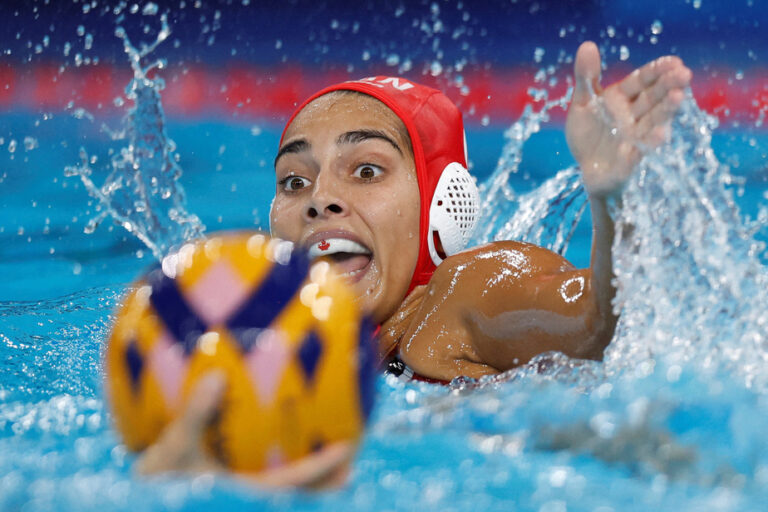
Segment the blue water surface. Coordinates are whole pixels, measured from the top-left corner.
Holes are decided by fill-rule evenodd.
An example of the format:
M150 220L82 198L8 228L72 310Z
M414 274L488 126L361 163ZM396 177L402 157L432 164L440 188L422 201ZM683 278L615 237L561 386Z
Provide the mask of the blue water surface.
M671 368L646 366L619 378L608 377L599 363L579 365L549 356L539 363L539 371L521 370L507 382L481 385L457 382L451 387L403 383L382 376L378 383L379 401L348 486L341 491L319 494L262 492L224 477L138 479L131 470L134 456L126 452L114 433L102 394L100 356L114 310L127 284L153 259L145 248L119 227L105 224L89 235L82 232L90 211L87 195L77 180L63 177L62 170L75 156L75 149L61 145L63 131L83 129L70 118L61 116L47 135L38 135L39 148L4 157L9 170L3 193L2 295L0 317L0 510L201 510L215 507L311 510L700 510L757 510L763 503L768 475L768 455L763 435L767 398L724 374L707 375L698 367ZM255 137L249 127L212 122L189 125L171 122L167 131L178 143L189 207L211 230L265 225L272 188L271 159L279 131L267 126ZM538 134L530 141L529 179L521 172L514 185L523 191L569 162L549 148L564 147L561 133L554 129ZM502 130L485 128L468 134L476 172L493 167L503 141ZM577 264L588 264L589 224L581 223L568 254ZM21 115L11 118L20 132L31 120ZM747 207L758 187L747 188L741 199ZM724 132L718 137L731 143L739 134Z

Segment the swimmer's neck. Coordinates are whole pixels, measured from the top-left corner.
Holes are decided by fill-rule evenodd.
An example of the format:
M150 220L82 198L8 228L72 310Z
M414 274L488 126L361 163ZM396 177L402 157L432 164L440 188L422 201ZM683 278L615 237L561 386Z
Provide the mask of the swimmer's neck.
M382 322L378 337L378 351L380 361L384 361L389 358L397 354L398 346L400 341L403 337L414 319L417 312L422 303L424 295L428 287L427 285L421 285L415 287L391 316L386 321Z

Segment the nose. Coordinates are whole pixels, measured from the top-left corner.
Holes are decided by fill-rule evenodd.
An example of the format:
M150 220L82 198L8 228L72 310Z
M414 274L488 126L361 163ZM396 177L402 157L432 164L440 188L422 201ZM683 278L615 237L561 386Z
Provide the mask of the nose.
M330 218L338 216L346 216L348 212L348 207L345 201L341 198L337 188L329 179L325 179L320 172L315 183L313 192L309 202L306 207L304 214L306 220L311 220L319 218Z

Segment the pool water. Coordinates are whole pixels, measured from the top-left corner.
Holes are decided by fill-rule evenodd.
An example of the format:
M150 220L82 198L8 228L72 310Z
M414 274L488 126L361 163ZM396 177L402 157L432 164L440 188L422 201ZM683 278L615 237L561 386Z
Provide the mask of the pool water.
M330 493L264 492L225 476L137 478L131 469L136 456L126 452L112 428L103 395L101 354L114 312L128 284L155 259L149 248L121 227L106 220L89 235L82 231L100 209L77 177L64 177L65 167L79 164L81 146L103 163L127 143L109 140L99 128L102 121L117 130L129 105L92 121L67 109L34 111L8 108L3 114L0 178L0 455L0 510L314 510L538 510L543 512L645 510L762 510L768 496L768 311L766 259L765 156L759 156L768 139L756 124L716 126L689 101L677 121L671 144L646 159L624 194L625 209L615 213L620 235L614 247L622 322L603 363L577 361L546 353L525 366L490 380L457 379L449 386L409 383L382 376L377 380L377 404L347 487ZM511 129L499 122L469 124L468 141L473 171L484 185L485 212L477 242L499 237L524 238L560 251L579 266L588 265L590 236L588 212L579 220L584 202L554 107L552 121L540 114L540 102ZM163 127L176 144L188 212L197 215L209 231L248 226L266 228L268 207L274 185L271 165L281 126L273 117L262 119L173 116ZM103 169L92 176L98 185L106 178ZM531 139L513 137L531 127ZM7 147L11 138L19 142L13 152Z
M6 196L11 216L34 213L24 219L25 234L7 233L2 267L8 287L0 307L0 433L0 509L118 510L197 509L216 507L315 510L406 510L637 510L705 507L709 510L760 509L768 481L768 452L764 435L768 404L762 390L751 390L734 374L697 363L670 366L652 360L620 372L596 363L579 363L548 356L498 382L478 383L457 381L450 387L401 383L391 378L380 377L378 404L347 489L329 494L269 494L244 487L224 477L138 479L130 470L135 456L126 453L110 427L110 417L102 396L100 355L113 312L127 283L152 260L148 250L121 229L102 226L89 236L80 231L88 215L87 194L76 181L65 182L58 172L69 160L56 154L57 134L50 140L40 139L40 148L11 163L21 169L38 169L17 177L18 191L37 184L30 196L52 205L39 214L17 197ZM211 172L205 168L215 163L183 159L189 206L212 228L261 224L271 188L268 166L256 170L222 160L227 171ZM226 141L248 140L246 154L268 154L274 146L278 131L267 130L253 140L245 127L211 125L210 130ZM201 154L210 154L187 126L168 125L182 155L188 143ZM578 227L570 248L572 260L588 258L589 231ZM240 208L232 208L225 192L219 203L199 199L234 183ZM558 135L549 132L540 135L550 146ZM38 159L53 162L49 173Z

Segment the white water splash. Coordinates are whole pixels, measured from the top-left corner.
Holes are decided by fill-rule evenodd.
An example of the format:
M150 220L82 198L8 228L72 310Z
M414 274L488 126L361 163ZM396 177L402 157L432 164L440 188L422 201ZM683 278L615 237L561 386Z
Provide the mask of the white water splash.
M759 259L766 247L752 237L754 233L743 221L728 185L736 181L727 168L718 161L711 147L712 130L718 125L716 119L699 110L690 93L674 122L671 141L644 158L623 194L623 207L613 209L618 229L613 249L617 289L616 307L621 313L618 331L607 353L607 367L614 371L652 359L665 361L667 365L679 365L690 361L702 368L719 367L743 375L746 384L764 391L768 388L768 274Z
M93 172L91 160L84 147L80 149L81 163L76 166L68 166L65 170L66 176L79 176L91 196L97 200L100 213L89 221L85 229L87 233L93 232L104 219L111 216L115 222L136 236L151 249L156 258L161 259L172 248L187 240L202 236L204 227L196 216L186 211L184 190L178 180L181 175L175 143L165 133L165 120L160 93L165 86L162 78L148 78L149 71L165 67L164 61L158 59L145 67L142 63L170 34L166 15L161 15L162 28L151 45L142 44L139 51L132 45L124 29L118 26L115 35L122 39L135 76L126 88L126 97L135 103L124 118L122 130L111 135L114 140L124 140L128 143L110 160L111 171L101 187L96 186L91 177Z
M534 110L532 103L525 106L522 117L505 132L506 143L494 172L480 187L480 218L471 245L501 240L520 240L543 246L560 254L564 254L573 233L586 207L586 195L581 184L580 173L576 167L565 169L532 191L525 194L518 195L511 185L511 175L516 174L523 159L523 146L550 118L550 111L555 108L566 109L573 93L570 87L564 96L549 101L547 90L530 89L529 94L537 101L545 101L539 110Z
M700 369L724 370L742 375L747 385L766 391L768 384L768 275L760 260L766 246L754 238L761 228L760 218L748 224L740 214L728 186L739 181L716 159L710 140L718 121L698 108L690 93L674 121L671 140L645 157L624 190L621 208L612 205L617 233L613 249L617 294L615 305L621 319L614 339L606 353L605 371L613 373L642 366L652 369L657 361L674 368L692 360ZM510 239L529 241L563 254L588 201L576 167L564 170L529 193L518 195L510 184L510 175L517 172L523 159L523 144L549 119L548 113L553 107L566 108L571 91L565 97L547 101L538 112L528 105L520 119L506 131L507 142L494 173L481 186L481 217L473 243ZM542 362L536 359L530 367L539 367ZM546 101L546 93L534 91Z

